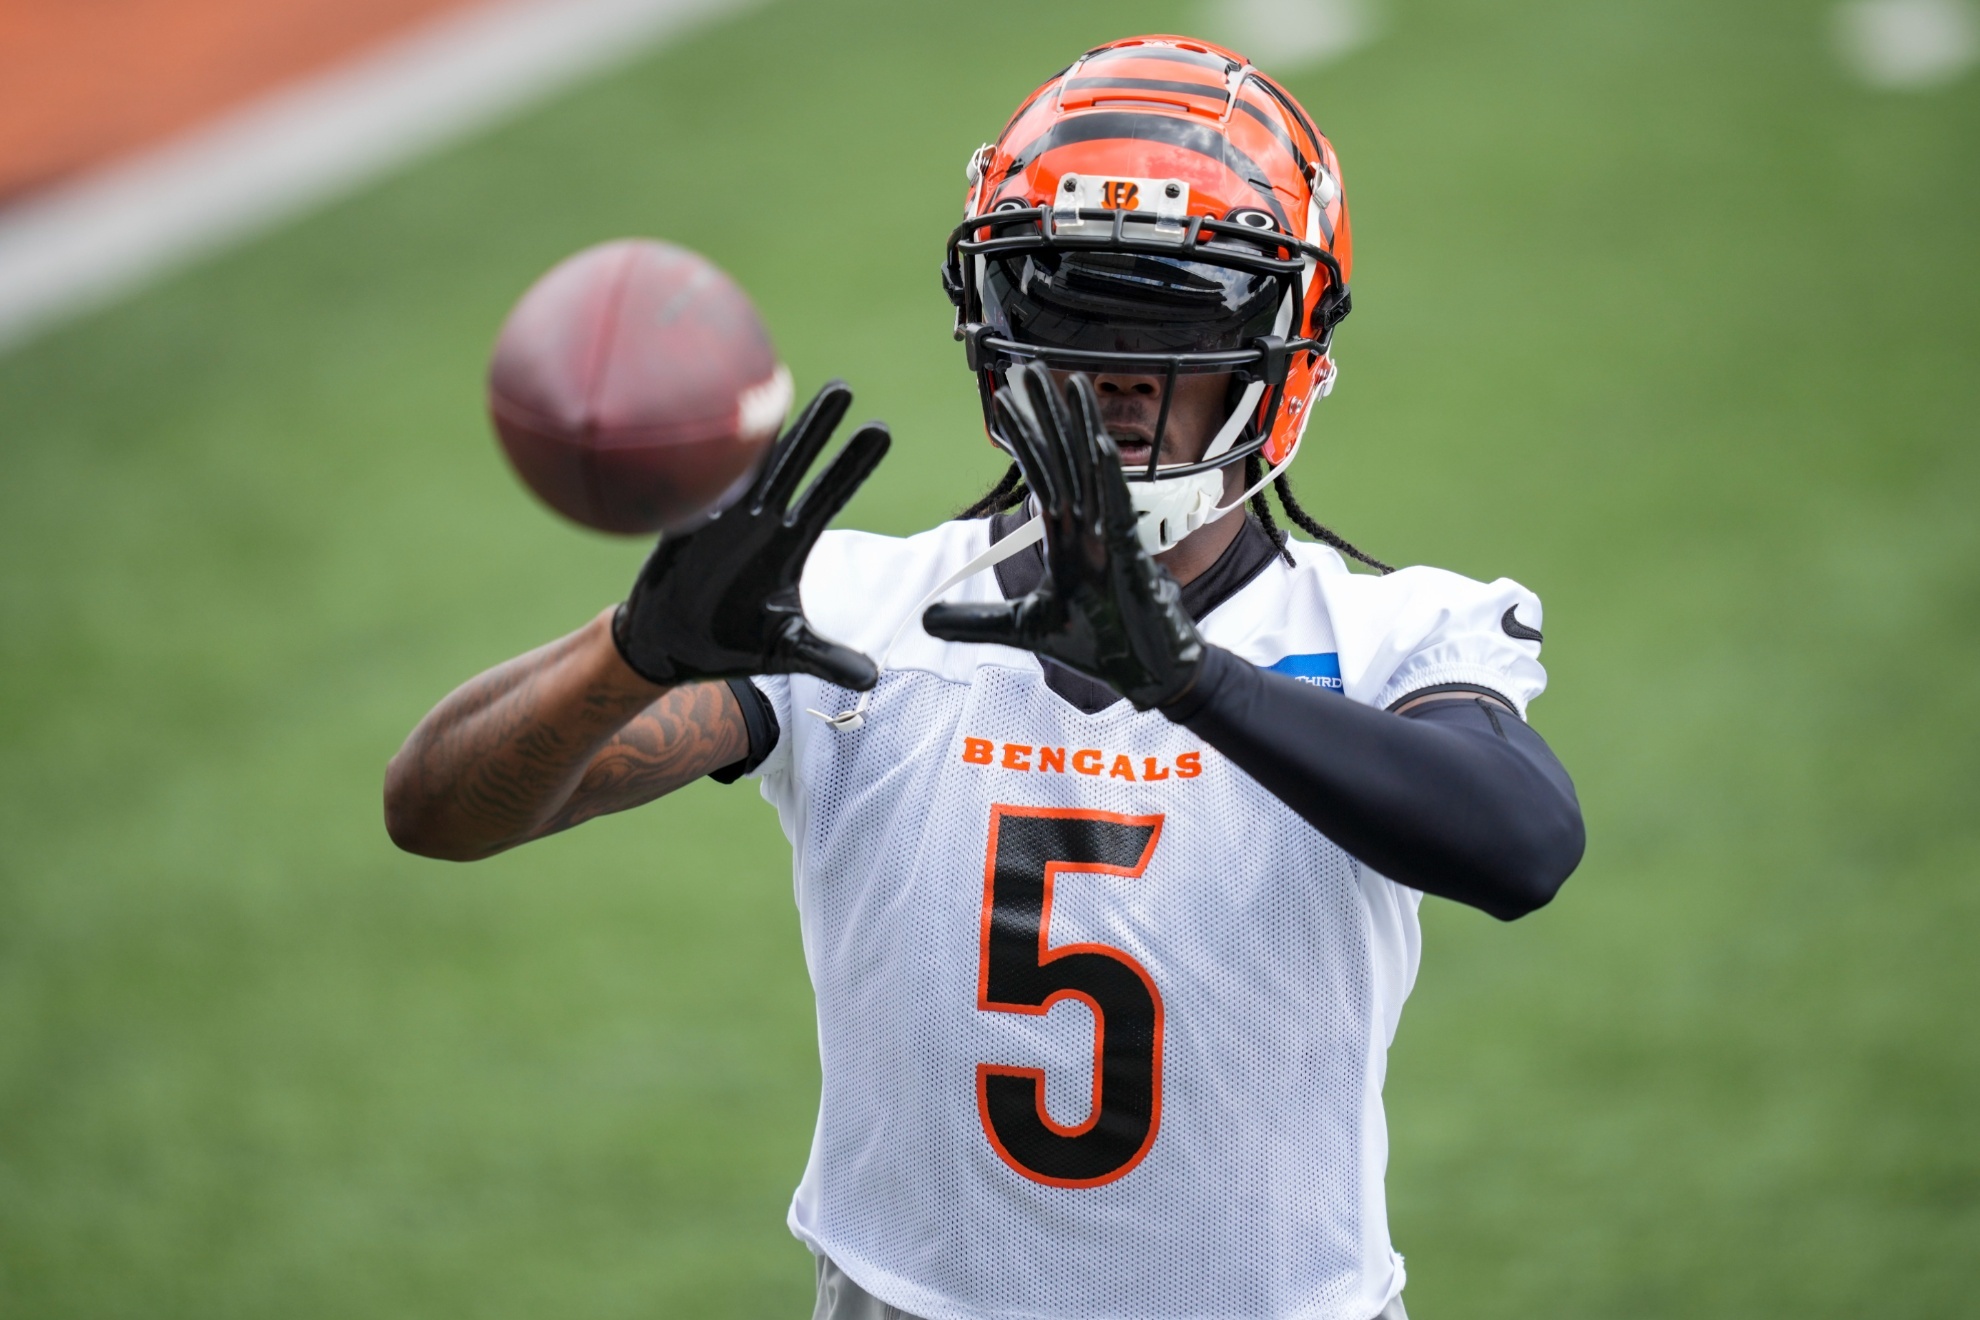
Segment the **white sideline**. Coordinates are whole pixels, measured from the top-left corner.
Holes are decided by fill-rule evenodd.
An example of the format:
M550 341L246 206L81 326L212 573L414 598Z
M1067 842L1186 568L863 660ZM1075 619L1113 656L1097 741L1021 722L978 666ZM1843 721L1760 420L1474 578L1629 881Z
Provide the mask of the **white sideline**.
M1846 0L1833 10L1833 35L1845 66L1868 86L1884 90L1926 91L1953 83L1980 59L1980 16L1971 0Z
M497 0L431 22L381 48L260 100L175 140L0 211L0 353L68 317L109 302L164 272L334 198L602 68L630 59L699 21L738 11L754 0Z
M1305 67L1334 62L1382 36L1386 17L1381 0L1199 0L1197 18L1206 32L1273 74L1290 73Z

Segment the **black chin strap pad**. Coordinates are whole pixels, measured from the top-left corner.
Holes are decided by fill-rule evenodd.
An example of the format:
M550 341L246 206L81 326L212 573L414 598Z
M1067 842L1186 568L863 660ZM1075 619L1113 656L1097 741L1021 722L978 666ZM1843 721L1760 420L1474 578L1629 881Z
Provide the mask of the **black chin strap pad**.
M1197 684L1163 711L1224 755L1361 863L1399 883L1479 908L1507 921L1546 905L1577 866L1585 848L1584 823L1570 777L1543 739L1510 710L1484 697L1429 700L1401 715L1375 709L1282 675L1258 669L1221 648L1208 645Z

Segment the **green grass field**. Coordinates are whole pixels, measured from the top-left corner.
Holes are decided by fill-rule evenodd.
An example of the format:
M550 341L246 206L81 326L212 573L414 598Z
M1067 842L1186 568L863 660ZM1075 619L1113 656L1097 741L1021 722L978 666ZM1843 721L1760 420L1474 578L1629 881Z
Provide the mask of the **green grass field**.
M995 474L934 273L967 156L1035 82L1097 39L1197 23L1177 4L782 3L701 35L374 190L0 360L0 1315L27 1317L803 1316L810 1262L781 1224L809 1140L817 1064L783 840L754 794L710 786L470 869L397 855L379 826L379 774L407 727L459 678L582 622L625 589L643 549L574 531L535 507L503 469L480 416L480 370L504 308L541 268L589 241L653 233L708 251L753 289L804 389L840 373L899 443L846 522L901 533L945 517ZM1980 445L1980 84L1909 97L1858 91L1835 68L1822 7L1797 2L1396 0L1387 37L1336 66L1287 78L1342 150L1357 227L1356 312L1341 333L1342 382L1301 462L1302 491L1333 525L1383 557L1519 578L1544 595L1552 690L1534 714L1579 780L1592 843L1556 906L1514 927L1432 901L1423 974L1391 1060L1391 1210L1417 1317L1973 1315L1980 1283L1980 786Z

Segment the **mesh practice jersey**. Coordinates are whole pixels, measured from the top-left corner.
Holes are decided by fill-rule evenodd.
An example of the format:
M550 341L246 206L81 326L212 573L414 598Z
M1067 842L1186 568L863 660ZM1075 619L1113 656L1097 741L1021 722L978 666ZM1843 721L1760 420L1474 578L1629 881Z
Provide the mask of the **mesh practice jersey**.
M1035 657L1010 648L937 642L913 622L887 643L924 594L988 546L988 523L968 520L905 539L831 531L815 547L801 583L807 614L821 632L883 660L862 726L837 730L809 713L849 710L859 695L807 676L759 679L783 733L757 774L794 847L796 898L817 1005L823 1084L815 1142L788 1219L795 1234L882 1301L932 1320L990 1317L1254 1317L1368 1320L1403 1288L1402 1260L1389 1245L1383 1184L1388 1146L1381 1097L1388 1048L1419 960L1418 893L1368 871L1186 729L1124 702L1088 715L1049 691ZM1351 573L1331 548L1295 542L1296 568L1276 560L1200 622L1205 639L1251 661L1378 707L1438 683L1476 683L1524 708L1545 686L1536 642L1508 635L1508 610L1529 636L1542 622L1539 600L1509 579L1486 585L1428 567L1378 577ZM978 573L944 599L1000 600L994 574Z

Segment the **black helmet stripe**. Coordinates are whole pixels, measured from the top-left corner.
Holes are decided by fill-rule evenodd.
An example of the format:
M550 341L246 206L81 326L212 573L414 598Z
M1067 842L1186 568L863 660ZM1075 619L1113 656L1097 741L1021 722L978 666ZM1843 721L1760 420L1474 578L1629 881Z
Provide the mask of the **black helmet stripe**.
M1308 164L1307 158L1282 125L1264 110L1240 97L1236 108L1250 117L1267 129L1294 160L1303 176Z
M997 141L1000 145L1013 126L1042 98L1053 91L1060 81L1074 67L1069 65L1056 73L1023 101L1010 115L998 135Z
M1167 115L1130 112L1100 111L1073 115L1057 123L1015 153L1032 162L1051 149L1079 142L1113 139L1153 141L1179 147L1220 163L1242 178L1266 203L1283 229L1291 230L1285 212L1266 180L1265 170L1214 128Z
M1268 79L1258 76L1255 72L1245 80L1263 89L1305 128L1312 140L1317 158L1325 158L1320 145L1325 139L1299 103Z
M1268 129L1276 140L1291 156L1303 177L1310 179L1308 159L1287 132L1282 124L1264 110L1239 96L1237 108ZM1335 238L1333 222L1325 208L1315 206L1315 215L1326 243L1331 248Z
M1268 128L1293 157L1303 176L1308 174L1309 162L1305 155L1285 131L1283 125L1276 122L1265 111L1239 96L1237 108ZM1320 144L1323 140L1312 122L1298 105L1268 81L1254 73L1246 77L1245 84L1258 86L1291 114L1296 114L1299 122L1312 136L1316 152L1320 153ZM1335 240L1334 224L1324 207L1315 209L1326 244L1331 248ZM1324 165L1324 154L1317 154L1315 160Z

